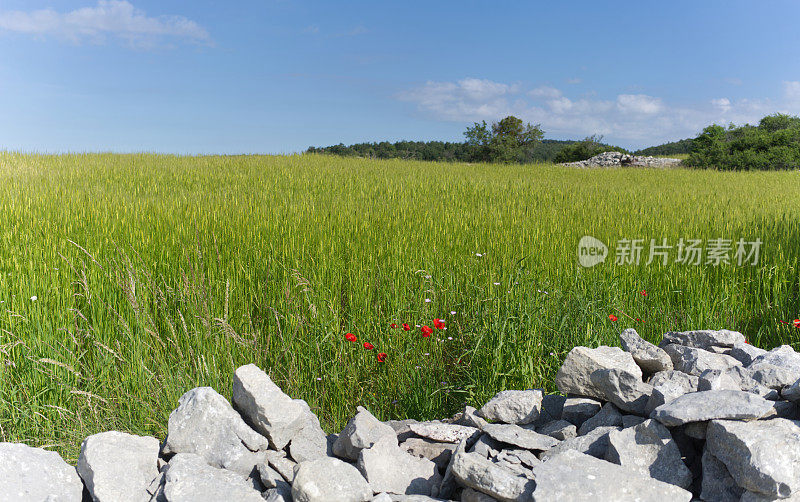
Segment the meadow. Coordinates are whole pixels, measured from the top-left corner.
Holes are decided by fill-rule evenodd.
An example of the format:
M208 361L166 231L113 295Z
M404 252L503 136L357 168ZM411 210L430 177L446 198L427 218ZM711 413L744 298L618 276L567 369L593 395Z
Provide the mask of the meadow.
M800 330L791 324L800 314L800 174L796 172L724 172L684 169L575 169L550 165L500 165L383 161L313 155L273 156L179 156L144 154L77 154L51 155L0 153L0 440L50 446L74 462L83 437L110 428L164 438L168 415L186 389L209 385L229 397L233 369L249 362L264 367L287 394L307 400L328 432L337 432L360 404L382 418L440 418L485 401L500 389L541 387L553 391L552 378L567 352L576 345L618 344L617 334L628 326L655 343L668 330L732 328L743 332L751 343L767 348L800 341ZM587 234L609 244L623 240L731 239L762 240L758 265L661 263L615 264L613 250L604 264L585 269L578 264L577 244Z

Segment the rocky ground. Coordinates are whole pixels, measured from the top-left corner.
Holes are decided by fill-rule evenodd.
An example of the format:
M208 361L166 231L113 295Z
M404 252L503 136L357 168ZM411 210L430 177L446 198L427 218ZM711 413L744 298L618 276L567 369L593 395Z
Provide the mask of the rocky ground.
M681 163L681 159L644 156L636 156L613 151L611 152L605 152L586 160L562 164L564 165L579 167L604 167L625 166L648 167L663 167L676 166Z
M236 369L231 402L207 386L184 393L170 418L165 441L113 431L90 436L83 442L77 468L66 464L57 453L20 444L0 443L0 501L166 501L170 502L255 501L345 502L458 500L474 502L507 501L745 501L800 500L800 355L787 345L767 351L748 345L741 333L725 330L666 333L659 347L646 342L632 328L620 334L621 347L575 348L568 354L555 379L561 395L545 395L539 390L509 390L501 392L478 410L470 407L451 419L427 422L410 420L382 422L362 407L339 434L326 434L305 402L285 395L262 370L252 364Z

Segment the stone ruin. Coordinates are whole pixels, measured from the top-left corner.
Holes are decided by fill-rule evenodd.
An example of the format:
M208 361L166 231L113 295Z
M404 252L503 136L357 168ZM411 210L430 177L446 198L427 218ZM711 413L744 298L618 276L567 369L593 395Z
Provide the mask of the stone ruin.
M600 153L599 154L586 160L562 164L563 165L579 167L604 167L625 166L648 167L667 167L680 165L682 159L645 156L637 156L614 151Z
M308 502L416 501L458 500L467 502L558 501L745 501L800 500L800 355L787 345L768 351L749 345L741 333L727 330L668 332L657 347L629 328L620 335L622 348L605 346L570 350L554 382L562 394L545 394L539 390L503 390L478 410L469 406L451 419L423 422L412 420L381 422L362 407L339 434L326 434L305 401L288 396L256 365L242 366L235 371L231 402L209 387L194 388L183 395L169 419L165 441L111 430L84 439L76 468L67 464L57 453L16 443L0 443L0 501L94 502L146 501L191 502L233 501Z

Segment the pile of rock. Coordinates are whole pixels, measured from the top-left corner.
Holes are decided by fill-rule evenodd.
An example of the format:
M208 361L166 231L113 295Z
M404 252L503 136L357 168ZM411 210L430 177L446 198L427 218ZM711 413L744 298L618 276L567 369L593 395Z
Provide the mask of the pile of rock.
M586 160L562 164L564 165L580 167L602 167L625 166L650 167L663 167L676 166L681 163L681 159L646 156L636 156L619 152L612 151L610 152L604 152Z
M667 332L659 347L644 340L633 329L621 333L621 347L573 348L555 378L560 394L545 395L541 390L508 390L499 393L479 410L469 407L451 419L421 423L413 420L382 422L362 407L339 434L326 434L305 402L285 395L256 365L242 366L235 371L231 403L208 386L185 393L170 416L165 442L114 431L92 435L83 442L76 469L68 465L56 453L20 444L0 443L0 500L31 501L142 501L193 502L214 501L329 502L458 500L474 502L505 501L743 501L800 500L800 417L796 404L800 399L800 355L787 345L768 351L752 347L738 331Z

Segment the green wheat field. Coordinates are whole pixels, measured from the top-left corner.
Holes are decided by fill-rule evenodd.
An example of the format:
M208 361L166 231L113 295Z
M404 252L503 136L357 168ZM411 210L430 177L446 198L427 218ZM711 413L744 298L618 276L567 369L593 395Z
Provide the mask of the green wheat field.
M47 445L74 462L83 437L109 428L164 438L169 413L186 389L209 385L229 397L233 369L250 362L265 368L286 393L307 400L329 432L337 432L361 404L381 418L441 418L460 410L464 404L479 405L501 389L541 387L553 391L553 375L567 352L576 345L618 344L617 334L628 326L655 343L668 330L729 328L742 331L752 343L766 348L800 341L800 330L790 324L800 316L800 172L723 172L682 169L628 169L580 170L550 165L505 166L348 159L320 156L195 156L96 154L47 155L0 153L0 440ZM624 238L676 242L680 239L763 240L758 266L663 263L615 265L612 244ZM577 244L585 234L610 244L606 263L587 269L578 264ZM418 326L432 326L437 317L447 326L424 338ZM390 326L409 322L411 332ZM344 340L352 332L359 341Z

